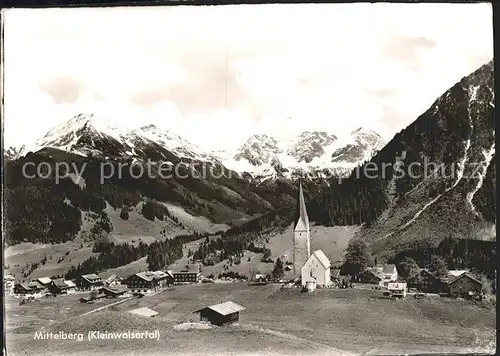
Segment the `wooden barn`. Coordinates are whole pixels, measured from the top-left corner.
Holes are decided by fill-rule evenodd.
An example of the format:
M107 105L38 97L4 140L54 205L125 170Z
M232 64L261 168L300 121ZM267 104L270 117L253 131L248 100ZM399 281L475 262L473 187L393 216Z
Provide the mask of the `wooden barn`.
M235 323L239 321L239 312L246 309L242 306L237 304L231 301L226 302L210 306L200 309L193 313L200 313L200 321L207 321L215 325L221 326L227 324Z

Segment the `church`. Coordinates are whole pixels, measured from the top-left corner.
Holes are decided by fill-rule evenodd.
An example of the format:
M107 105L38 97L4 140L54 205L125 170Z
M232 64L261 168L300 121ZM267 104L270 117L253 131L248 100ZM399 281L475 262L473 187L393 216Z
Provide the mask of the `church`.
M330 262L322 250L316 250L311 255L310 248L310 226L303 193L302 184L299 182L299 197L298 206L299 216L295 226L293 240L293 271L295 279L300 279L303 287L309 281L314 281L315 285L323 287L331 283L330 276Z

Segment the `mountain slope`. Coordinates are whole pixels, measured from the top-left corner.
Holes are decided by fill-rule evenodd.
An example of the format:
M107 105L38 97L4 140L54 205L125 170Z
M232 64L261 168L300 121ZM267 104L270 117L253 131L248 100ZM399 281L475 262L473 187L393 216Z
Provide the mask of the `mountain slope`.
M495 139L493 65L492 61L462 80L445 93L422 115L412 124L393 138L371 161L378 169L378 176L371 183L379 200L375 203L369 203L367 208L375 211L377 218L360 231L359 235L373 242L372 247L377 251L399 250L410 244L435 244L447 237L469 237L476 225L485 222L494 223L495 202L490 198L495 195L494 159ZM362 191L369 178L363 175L358 178L353 176L346 184L356 191ZM323 217L326 223L339 223L338 217ZM440 167L431 175L431 164ZM385 172L381 171L384 163L390 163ZM333 189L329 195L339 194L339 189Z

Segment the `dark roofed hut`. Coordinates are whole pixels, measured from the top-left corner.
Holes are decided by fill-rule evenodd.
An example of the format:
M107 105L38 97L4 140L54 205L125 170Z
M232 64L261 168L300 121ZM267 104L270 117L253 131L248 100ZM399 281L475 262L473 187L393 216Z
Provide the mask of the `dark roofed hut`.
M246 309L246 308L231 301L226 302L206 307L196 311L193 313L200 313L200 321L207 321L215 325L221 326L227 324L235 323L239 321L239 312Z

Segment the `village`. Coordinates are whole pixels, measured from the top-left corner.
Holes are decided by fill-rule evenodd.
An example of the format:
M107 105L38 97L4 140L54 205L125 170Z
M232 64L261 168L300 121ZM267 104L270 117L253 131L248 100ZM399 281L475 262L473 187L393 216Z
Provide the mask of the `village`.
M96 274L85 274L74 280L54 279L47 277L38 278L27 283L16 283L14 278L8 274L4 276L5 293L19 300L20 305L42 298L55 297L74 294L80 295L79 302L91 304L101 299L122 299L141 298L157 294L167 290L187 284L210 283L247 283L251 286L260 286L270 284L280 285L280 289L299 288L302 292L311 293L321 289L341 289L352 288L377 290L384 298L396 300L412 296L417 299L429 296L483 300L482 281L467 270L449 270L445 276L436 276L428 269L420 269L418 274L406 279L401 277L395 264L389 264L367 268L357 276L341 275L341 269L332 266L327 256L320 249L310 253L310 229L303 194L301 186L299 192L299 202L300 216L294 229L293 244L293 262L285 264L284 271L293 272L293 279L278 279L269 274L256 273L249 278L236 274L231 278L223 275L203 277L202 263L191 263L178 270L144 271L122 278L114 274L105 279ZM238 322L238 312L246 309L234 301L226 300L216 305L202 306L196 312L200 312L200 319L217 325ZM153 316L157 314L154 310L142 308L139 312L147 316Z

